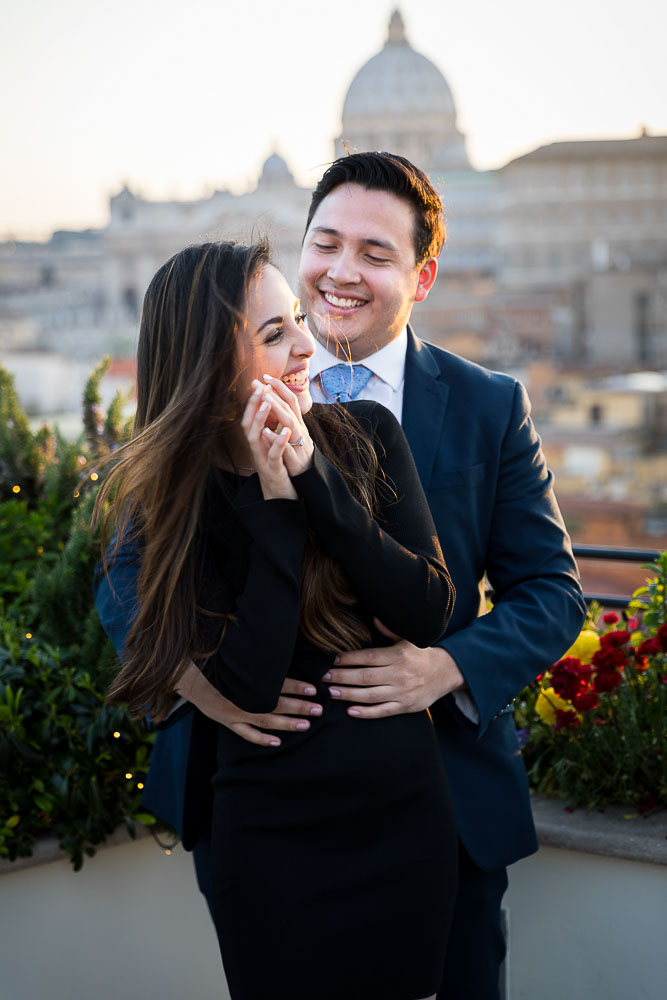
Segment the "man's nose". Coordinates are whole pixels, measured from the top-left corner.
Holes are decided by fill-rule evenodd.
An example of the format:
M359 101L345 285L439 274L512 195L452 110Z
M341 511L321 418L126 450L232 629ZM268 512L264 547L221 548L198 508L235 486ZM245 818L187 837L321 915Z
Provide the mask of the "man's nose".
M330 258L327 273L331 280L339 285L359 282L360 278L359 270L355 254L350 251L343 249Z

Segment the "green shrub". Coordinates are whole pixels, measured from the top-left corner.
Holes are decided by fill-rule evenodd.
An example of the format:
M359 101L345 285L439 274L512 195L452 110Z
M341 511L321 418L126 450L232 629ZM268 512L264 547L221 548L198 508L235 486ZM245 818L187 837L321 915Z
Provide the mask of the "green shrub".
M33 434L17 399L11 377L0 367L0 855L12 859L30 854L36 838L45 832L56 836L78 870L97 845L123 821L132 835L136 820L152 826L156 819L141 809L140 798L154 737L142 724L132 721L124 710L104 704L104 691L117 663L115 653L98 620L92 596L93 575L100 542L89 526L98 478L95 464L128 437L130 427L121 421L121 399L117 395L105 416L100 406L99 383L109 362L105 361L90 376L84 394L84 435L73 443L46 427Z

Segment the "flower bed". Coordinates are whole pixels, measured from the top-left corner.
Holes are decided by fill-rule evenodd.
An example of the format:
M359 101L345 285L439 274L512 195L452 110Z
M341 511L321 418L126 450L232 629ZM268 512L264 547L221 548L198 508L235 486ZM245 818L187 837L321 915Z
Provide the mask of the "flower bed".
M663 553L657 562L646 567L652 575L645 586L638 590L622 616L593 605L580 636L566 655L528 687L518 699L515 714L530 782L534 791L567 799L571 806L595 806L613 803L631 804L640 812L667 806L667 622L665 596L667 581L667 553Z

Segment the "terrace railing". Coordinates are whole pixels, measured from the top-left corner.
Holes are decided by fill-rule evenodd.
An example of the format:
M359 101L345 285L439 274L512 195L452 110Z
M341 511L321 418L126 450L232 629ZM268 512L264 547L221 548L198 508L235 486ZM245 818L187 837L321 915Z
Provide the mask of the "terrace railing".
M581 544L573 544L574 557L578 560L584 559L620 562L629 562L637 564L642 564L656 561L659 555L659 551L654 549L622 548ZM585 593L584 597L588 605L594 601L608 608L625 608L632 595L622 596L594 593Z

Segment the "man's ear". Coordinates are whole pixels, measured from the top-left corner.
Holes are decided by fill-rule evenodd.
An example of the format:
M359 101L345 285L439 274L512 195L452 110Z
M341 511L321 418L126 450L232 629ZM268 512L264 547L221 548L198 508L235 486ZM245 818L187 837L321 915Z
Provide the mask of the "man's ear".
M436 258L428 258L420 268L418 278L418 284L414 300L416 302L421 302L427 297L436 279L438 270L438 263Z

